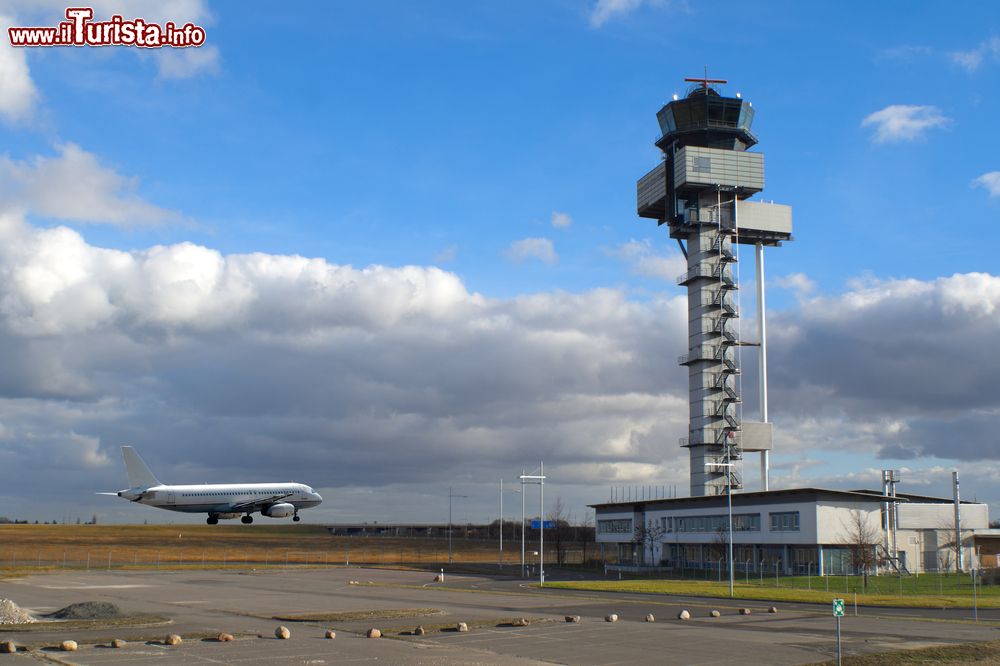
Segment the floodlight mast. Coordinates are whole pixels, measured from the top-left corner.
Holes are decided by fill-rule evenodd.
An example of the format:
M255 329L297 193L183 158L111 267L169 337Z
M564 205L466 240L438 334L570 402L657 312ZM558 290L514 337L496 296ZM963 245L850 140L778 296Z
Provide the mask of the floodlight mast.
M544 483L546 478L544 474L544 462L540 462L539 475L521 475L522 488L525 483L539 485L540 489L539 535L539 582L540 586L544 586L545 575L544 568L544 528L545 524L544 515ZM522 507L524 493L522 491ZM522 543L522 553L523 551L523 541Z
M449 566L453 562L452 539L452 500L455 498L466 498L469 496L461 495L455 495L453 492L452 487L449 487L449 506L448 529L448 560Z

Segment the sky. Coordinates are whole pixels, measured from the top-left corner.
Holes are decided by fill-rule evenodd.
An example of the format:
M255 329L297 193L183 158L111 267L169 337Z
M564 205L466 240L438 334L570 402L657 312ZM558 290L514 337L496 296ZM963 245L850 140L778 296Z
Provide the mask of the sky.
M94 16L201 25L207 37L200 48L139 49L134 46L15 48L0 38L0 515L32 520L203 521L93 494L126 486L119 445L132 444L164 482L299 481L318 488L325 504L303 514L307 522L445 522L451 491L456 522L495 520L503 478L505 517L518 517L517 476L545 464L547 513L558 499L577 522L617 487L660 486L687 492L686 371L675 363L686 350L686 296L675 280L685 263L666 230L635 214L635 182L658 163L656 110L704 71L753 103L767 183L759 198L793 206L794 241L766 252L771 420L775 428L772 487L878 488L881 468L902 469L899 492L950 496L951 470L960 470L964 498L985 501L1000 519L999 261L1000 150L990 123L1000 102L1000 5L983 0L946 12L940 3L685 2L662 0L227 3L98 0ZM67 7L55 1L0 0L0 26L55 26ZM754 418L756 360L744 358L745 418ZM752 314L752 254L745 253L741 306ZM746 457L747 490L759 488L755 456ZM527 488L525 502L537 508L537 488Z

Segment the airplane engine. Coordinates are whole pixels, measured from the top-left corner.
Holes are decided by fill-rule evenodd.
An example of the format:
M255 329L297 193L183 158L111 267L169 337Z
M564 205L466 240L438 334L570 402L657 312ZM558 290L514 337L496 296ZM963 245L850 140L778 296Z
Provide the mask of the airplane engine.
M295 511L295 507L289 503L277 503L261 511L263 515L274 518L284 518L294 515Z

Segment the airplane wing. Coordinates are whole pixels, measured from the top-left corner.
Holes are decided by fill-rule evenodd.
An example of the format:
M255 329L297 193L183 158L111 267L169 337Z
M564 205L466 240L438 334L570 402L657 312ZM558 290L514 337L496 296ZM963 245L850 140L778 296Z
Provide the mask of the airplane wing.
M233 511L251 511L261 509L276 503L294 494L295 493L285 493L283 494L276 494L269 497L259 498L245 502L234 504L230 507Z

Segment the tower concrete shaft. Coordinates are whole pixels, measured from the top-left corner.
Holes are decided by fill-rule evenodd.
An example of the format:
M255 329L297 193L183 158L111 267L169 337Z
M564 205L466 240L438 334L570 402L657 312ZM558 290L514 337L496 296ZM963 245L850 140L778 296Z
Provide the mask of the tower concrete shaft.
M760 421L747 421L742 415L740 347L746 343L739 338L738 245L776 246L791 238L791 209L786 206L746 201L764 187L763 154L746 151L758 141L750 130L754 114L752 105L738 97L724 97L708 84L722 82L704 79L682 99L676 97L656 114L662 133L655 145L662 151L662 163L637 182L638 214L668 225L670 236L676 239L686 257L688 269L677 281L688 289L688 352L678 360L688 371L689 405L689 434L680 441L689 450L691 496L726 493L744 487L739 465L745 451L767 452L771 449L771 430L762 401ZM761 395L766 395L766 374L762 372ZM759 305L763 310L763 284L759 285Z

